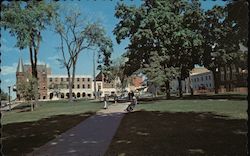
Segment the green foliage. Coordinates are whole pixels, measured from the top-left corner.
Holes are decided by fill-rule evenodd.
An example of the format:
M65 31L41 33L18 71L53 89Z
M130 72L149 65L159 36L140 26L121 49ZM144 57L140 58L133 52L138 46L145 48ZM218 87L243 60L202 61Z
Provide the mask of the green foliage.
M26 1L28 2L20 1L14 1L3 3L1 3L2 10L1 11L1 27L3 27L9 31L11 35L16 37L17 40L16 47L23 49L32 45L36 48L39 47L38 42L38 40L41 40L41 36L40 32L46 28L46 25L49 25L52 18L56 15L56 11L57 7L55 3L53 2L47 3L44 1L37 1L31 0L33 1Z
M8 93L5 93L1 88L0 91L0 99L3 100L8 100Z
M203 65L214 72L216 68L227 65L236 64L239 66L244 64L243 57L247 54L239 52L239 43L242 42L244 44L247 39L246 35L241 34L247 30L247 26L246 22L249 17L246 15L248 2L242 1L235 2L231 0L226 7L215 6L210 10L206 11L202 10L200 1L196 0L187 1L185 0L176 1L158 0L153 1L145 0L141 7L129 6L121 3L117 4L115 16L120 20L113 31L119 44L125 38L130 38L130 42L126 55L129 59L125 65L124 74L130 75L139 70L143 69L143 71L153 82L160 84L170 80L174 70L176 74L179 72L178 80L182 80L189 76L189 71L193 68L195 64L199 64ZM232 14L237 12L235 8L241 8L245 10L239 16Z
M129 50L126 55L129 59L125 66L125 74L130 75L140 68L143 68L146 75L152 78L151 80L159 84L163 83L172 79L173 72L176 77L179 70L183 79L188 76L188 72L193 68L194 63L198 63L200 58L199 51L200 53L200 47L203 41L200 31L198 31L203 20L203 15L201 12L200 5L197 0L190 3L183 1L170 1L159 0L155 1L147 1L138 8L132 6L130 7L120 3L116 8L116 17L120 19L120 21L114 30L118 43L123 39L127 37L130 38L131 43L128 47ZM191 19L194 15L197 19Z
M33 78L35 77L29 76L28 75L27 81L23 81L23 82L17 84L18 91L21 97L22 98L23 98L28 101L34 100L35 98L36 92L36 88L33 87L37 86L35 84L37 83L37 79Z

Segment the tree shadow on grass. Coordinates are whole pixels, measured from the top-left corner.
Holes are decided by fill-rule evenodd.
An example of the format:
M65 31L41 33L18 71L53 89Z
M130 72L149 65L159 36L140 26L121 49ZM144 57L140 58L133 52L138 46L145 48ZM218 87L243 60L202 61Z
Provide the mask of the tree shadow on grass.
M57 136L69 129L75 126L90 116L94 114L93 112L86 112L88 113L73 115L61 115L53 116L49 118L45 118L38 121L30 122L15 123L4 125L2 127L2 136L3 154L12 156L15 155L23 155L27 153L30 153L34 149L39 147L43 145Z
M117 132L113 139L111 145L105 155L117 155L121 154L130 155L247 155L247 150L246 146L247 140L247 121L242 119L230 119L225 116L217 115L210 113L181 112L176 113L162 112L152 112L140 111L138 112L128 113L123 119Z

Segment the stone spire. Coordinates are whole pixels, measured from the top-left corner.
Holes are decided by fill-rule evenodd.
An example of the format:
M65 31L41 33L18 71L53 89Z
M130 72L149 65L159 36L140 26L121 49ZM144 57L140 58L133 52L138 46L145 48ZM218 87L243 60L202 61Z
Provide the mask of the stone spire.
M22 58L19 58L19 62L17 68L17 72L24 72L24 68Z

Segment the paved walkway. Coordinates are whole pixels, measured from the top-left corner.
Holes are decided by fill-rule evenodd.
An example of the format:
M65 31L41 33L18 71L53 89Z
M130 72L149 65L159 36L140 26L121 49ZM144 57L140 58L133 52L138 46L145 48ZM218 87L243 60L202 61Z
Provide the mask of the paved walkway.
M104 155L110 144L114 135L115 135L117 129L124 114L124 109L127 107L128 103L124 103L120 104L114 104L110 105L108 109L99 111L96 115L90 117L71 129L67 131L53 140L49 142L33 152L34 153L28 154L31 156L90 156L100 156Z

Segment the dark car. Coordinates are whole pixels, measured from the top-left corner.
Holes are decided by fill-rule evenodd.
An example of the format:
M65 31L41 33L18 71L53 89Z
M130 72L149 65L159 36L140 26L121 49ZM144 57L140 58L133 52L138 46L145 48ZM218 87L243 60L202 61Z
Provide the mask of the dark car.
M118 98L117 102L123 103L124 102L129 102L129 97L127 96L118 96Z

